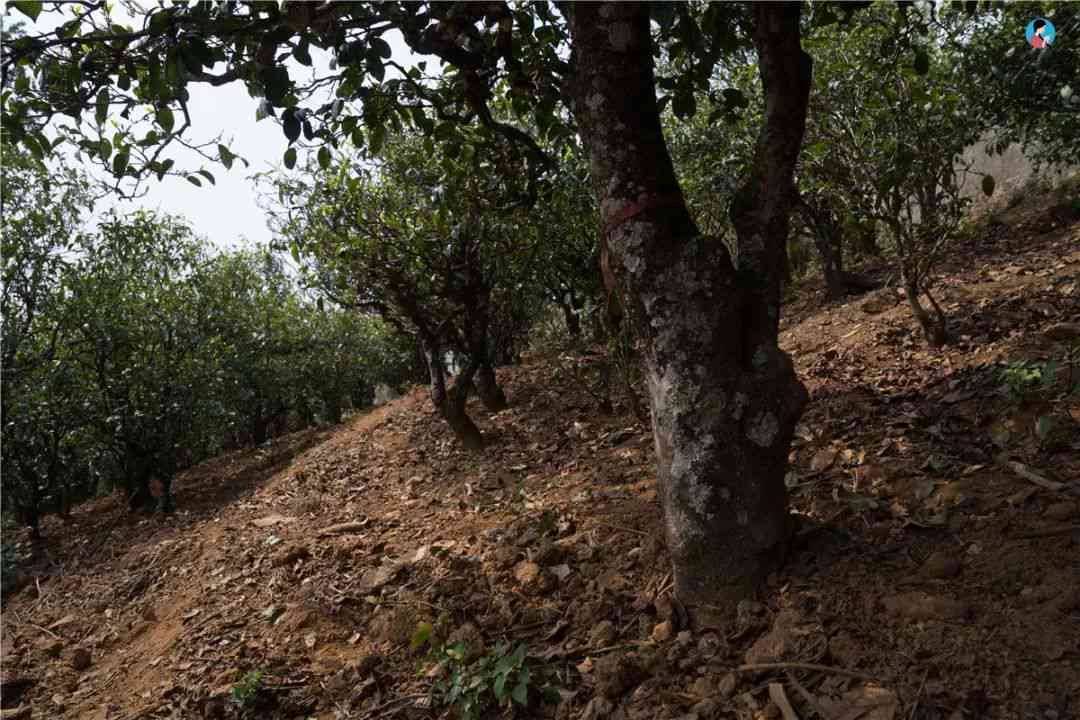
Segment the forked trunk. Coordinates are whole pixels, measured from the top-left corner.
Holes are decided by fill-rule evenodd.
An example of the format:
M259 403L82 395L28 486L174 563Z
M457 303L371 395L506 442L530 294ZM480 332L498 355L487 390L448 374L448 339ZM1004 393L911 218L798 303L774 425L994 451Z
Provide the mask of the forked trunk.
M429 340L425 342L425 357L429 370L432 403L435 409L447 422L453 432L467 449L478 450L483 447L483 439L479 429L465 411L469 385L470 386L477 367L472 363L459 374L452 389L447 387L442 350L437 343Z
M647 3L581 3L572 7L571 25L576 76L574 87L575 115L588 149L600 202L609 266L620 288L609 287L609 297L624 288L645 347L644 359L657 457L658 482L677 595L701 624L726 624L737 601L748 595L785 556L789 529L784 478L791 435L807 396L787 356L778 349L779 285L788 214L793 201L792 172L803 134L810 66L799 45L799 5L755 4L756 34L767 101L755 173L741 194L737 213L741 264L736 270L723 242L701 237L688 212L663 137L656 100Z
M946 344L948 337L945 317L940 307L929 293L925 293L932 306L933 314L924 308L919 298L920 292L916 284L912 281L904 280L904 286L905 296L929 346L937 348Z

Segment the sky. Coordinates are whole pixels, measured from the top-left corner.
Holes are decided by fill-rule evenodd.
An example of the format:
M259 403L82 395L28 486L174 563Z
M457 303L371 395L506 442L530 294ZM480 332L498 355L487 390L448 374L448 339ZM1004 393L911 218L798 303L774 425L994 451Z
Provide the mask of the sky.
M209 163L192 151L178 146L171 147L166 156L175 159L177 168L196 170L203 166L215 176L216 186L205 182L200 189L181 177L152 178L146 183L147 195L131 201L103 200L96 205L94 215L101 216L114 207L121 212L144 208L183 216L196 232L220 247L238 247L248 242L267 243L271 238L265 214L257 204L259 190L252 175L281 165L282 156L287 147L287 141L279 123L269 118L257 122L255 117L258 100L249 96L243 83L235 82L219 87L198 83L189 84L191 127L184 136L192 143L208 141L220 135L224 143L250 163L250 168L237 160L229 171L222 165ZM383 36L393 49L393 59L407 68L414 63L414 57L398 32L394 31ZM61 23L59 14L47 9L25 31L31 34L49 30ZM312 48L313 66L326 70L329 56ZM299 78L312 70L293 63L289 68L292 76ZM6 21L21 16L8 7ZM120 21L141 26L121 14Z

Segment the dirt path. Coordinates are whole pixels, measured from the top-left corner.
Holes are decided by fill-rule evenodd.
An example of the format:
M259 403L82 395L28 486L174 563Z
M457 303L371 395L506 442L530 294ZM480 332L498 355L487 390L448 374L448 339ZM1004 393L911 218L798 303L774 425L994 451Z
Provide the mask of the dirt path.
M663 549L648 430L625 415L602 416L569 361L550 359L499 372L514 407L491 417L471 407L491 445L481 457L462 453L418 392L331 431L305 433L205 464L177 479L177 516L130 519L111 499L80 509L70 526L50 521L38 582L4 601L3 615L4 681L33 680L20 695L5 692L4 706L30 706L35 717L100 719L238 717L228 693L252 671L263 672L256 717L438 717L444 710L428 707L425 649L409 646L420 623L432 622L432 640L461 639L482 654L503 640L526 643L538 677L560 689L559 703L540 705L534 692L530 713L561 718L778 718L766 681L773 681L803 714L865 719L1064 718L1080 716L1080 536L1067 528L1080 524L1080 401L1052 394L1014 403L1001 395L1000 361L1061 359L1072 341L1063 334L1080 318L1080 227L1030 235L1021 217L1002 239L982 237L941 286L959 342L942 351L926 351L892 289L822 310L808 303L786 322L783 338L813 396L793 450L792 505L801 522L790 565L761 600L744 604L734 634L680 632ZM742 664L778 661L831 666L857 675L817 671L732 672ZM1054 433L1042 439L1031 429L1041 416L1053 416ZM1049 481L1041 486L1020 477L1010 462Z

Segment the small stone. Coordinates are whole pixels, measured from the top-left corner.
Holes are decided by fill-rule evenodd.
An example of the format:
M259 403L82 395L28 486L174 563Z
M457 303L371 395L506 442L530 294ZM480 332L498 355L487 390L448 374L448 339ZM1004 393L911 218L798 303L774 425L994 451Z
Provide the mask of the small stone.
M726 700L732 697L738 685L738 677L733 673L727 673L721 677L717 686L718 693L721 698Z
M514 577L521 584L522 588L527 594L538 595L551 590L555 583L554 577L542 569L538 564L528 561L522 561L514 567Z
M943 579L951 578L955 576L960 572L962 565L961 561L957 557L945 552L938 551L932 554L927 558L922 567L922 571L928 576L932 578Z
M504 569L511 567L517 562L518 556L518 552L512 547L503 545L496 548L492 554L492 560L497 567Z
M279 567L291 565L297 561L303 559L310 557L310 552L307 547L293 544L287 544L275 553L272 560L273 567Z
M261 617L268 622L273 622L284 612L284 608L279 605L270 605L261 612Z
M705 633L699 638L697 646L698 651L704 658L709 658L717 654L720 650L722 643L718 635L714 633Z
M691 631L681 631L676 636L675 642L677 646L684 649L693 643L693 637Z
M52 638L42 638L35 646L35 650L47 658L55 658L59 657L63 649L63 644L61 640Z
M80 672L89 668L92 663L92 657L90 652L85 648L78 647L73 650L69 658L69 665L75 670Z
M716 700L709 698L705 698L692 706L691 711L691 715L701 720L710 720L718 716L719 710L719 705Z
M651 636L653 642L659 644L664 643L670 640L673 634L673 626L671 620L665 620L654 626Z
M645 679L646 674L634 655L620 654L618 655L607 655L596 661L594 673L596 680L598 693L603 697L610 699L616 699Z
M656 598L654 605L657 617L661 620L671 620L674 610L670 595L664 594Z
M700 698L706 698L712 696L715 691L715 683L713 679L708 677L698 677L690 686L688 690L690 694Z
M1077 515L1080 508L1076 503L1068 501L1061 501L1049 505L1044 512L1044 516L1049 520L1065 522Z
M816 452L811 461L811 470L817 472L821 472L830 468L836 461L839 451L835 448L825 448Z
M605 647L612 644L615 640L617 636L617 632L613 623L607 619L597 624L590 633L589 647L598 648Z

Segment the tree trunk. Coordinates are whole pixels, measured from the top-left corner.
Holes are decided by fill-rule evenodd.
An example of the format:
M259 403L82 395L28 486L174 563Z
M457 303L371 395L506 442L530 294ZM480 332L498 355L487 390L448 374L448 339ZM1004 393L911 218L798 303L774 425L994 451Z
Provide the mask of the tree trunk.
M814 243L820 258L829 299L835 300L844 297L848 291L847 279L843 270L842 243L842 227L838 218L825 199L803 197L801 205L805 221L810 227Z
M479 367L476 373L475 384L477 393L486 409L492 412L497 412L507 409L509 405L504 392L499 385L494 371L490 363L484 362Z
M576 309L570 301L564 299L559 302L563 315L569 337L574 340L580 339L582 335L582 328L579 315L577 314Z
M926 293L934 309L933 316L923 307L919 299L920 291L915 282L905 278L904 283L905 295L914 316L921 328L928 345L935 348L943 346L947 341L947 330L944 316L940 308L930 295Z
M468 389L477 368L472 362L458 377L453 388L447 388L443 358L441 348L434 340L427 340L425 344L425 358L429 369L431 396L433 407L447 422L451 429L467 449L478 450L483 447L483 439L479 429L465 411Z
M571 28L576 75L573 88L576 119L589 152L600 204L610 271L636 311L629 314L645 342L645 366L657 456L659 488L677 595L701 624L727 624L737 601L747 596L785 556L789 529L784 480L790 437L807 395L786 355L778 349L780 274L789 211L795 195L791 177L803 134L811 64L799 46L799 4L754 4L761 71L766 91L765 126L760 137L755 173L741 194L736 225L739 230L740 266L737 270L722 242L701 237L689 214L664 141L656 99L647 3L585 3L572 6Z

